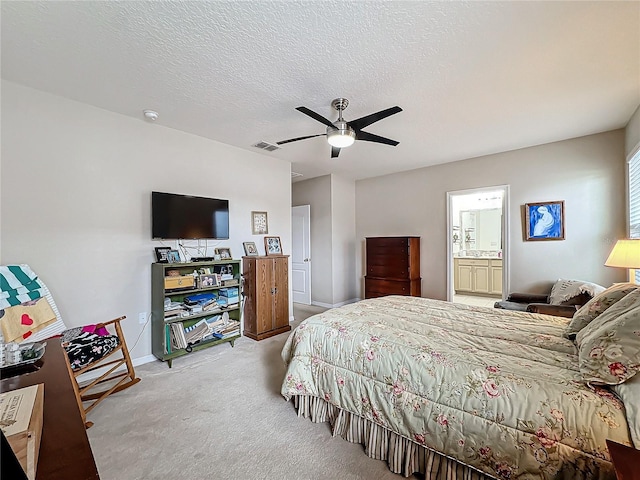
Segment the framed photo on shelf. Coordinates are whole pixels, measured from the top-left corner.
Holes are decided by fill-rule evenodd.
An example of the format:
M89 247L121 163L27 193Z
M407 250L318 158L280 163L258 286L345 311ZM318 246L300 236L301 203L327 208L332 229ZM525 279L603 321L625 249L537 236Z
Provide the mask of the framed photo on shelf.
M214 287L221 286L217 274L201 274L199 277L199 288Z
M171 251L171 247L155 247L156 262L161 263L168 263L167 254Z
M250 256L258 256L259 254L255 242L243 242L243 246L245 251L245 255Z
M265 247L265 251L266 255L282 255L282 248L280 238L279 236L265 236L264 239Z
M215 248L214 252L216 253L214 254L220 255L220 259L223 260L232 259L230 248Z
M180 258L179 251L177 250L172 250L170 249L167 253L167 262L170 263L178 263L180 262Z
M525 221L526 241L557 240L565 240L564 211L564 201L551 201L549 202L525 203Z
M267 212L261 211L251 211L252 225L252 235L261 235L268 234L268 223Z

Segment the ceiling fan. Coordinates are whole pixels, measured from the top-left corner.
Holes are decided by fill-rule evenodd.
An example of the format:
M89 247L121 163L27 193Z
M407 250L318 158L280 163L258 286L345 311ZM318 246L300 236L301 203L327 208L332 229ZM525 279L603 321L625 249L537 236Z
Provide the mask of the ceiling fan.
M350 102L345 98L338 98L333 100L331 104L334 109L338 111L339 116L336 122L332 122L319 114L305 107L297 107L296 109L327 126L326 133L293 138L276 143L280 145L297 141L320 136L326 136L328 142L332 147L331 154L331 158L338 157L341 148L347 147L353 144L355 140L360 140L396 146L400 142L363 131L363 128L387 117L402 111L402 108L395 106L348 122L343 119L342 114Z

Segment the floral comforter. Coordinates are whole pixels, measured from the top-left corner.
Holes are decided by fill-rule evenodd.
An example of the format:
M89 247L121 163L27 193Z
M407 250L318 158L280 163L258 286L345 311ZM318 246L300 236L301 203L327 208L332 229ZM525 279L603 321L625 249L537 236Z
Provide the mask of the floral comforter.
M462 305L416 297L390 296L367 300L330 310L307 319L290 334L282 353L288 369L280 392L287 398L306 395L315 396L395 432L419 444L492 476L500 478L614 478L605 439L631 445L623 404L607 389L591 389L583 382L577 366L577 350L573 342L562 336L569 319L544 315Z

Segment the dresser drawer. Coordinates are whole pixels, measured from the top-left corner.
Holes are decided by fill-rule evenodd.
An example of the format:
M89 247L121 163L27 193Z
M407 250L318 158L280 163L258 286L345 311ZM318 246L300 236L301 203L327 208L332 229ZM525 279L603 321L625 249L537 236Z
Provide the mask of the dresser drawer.
M373 277L386 277L398 279L409 279L409 265L408 256L392 253L388 255L377 255L367 254L367 266L366 275Z
M394 280L375 278L365 276L365 298L371 298L379 296L391 295L421 296L421 279L407 280Z
M371 245L367 244L366 251L368 257L370 255L375 256L384 256L390 254L398 255L407 257L409 252L409 246L405 243L396 247L384 245Z
M373 277L383 277L393 279L409 279L409 274L407 266L390 264L388 265L368 265L366 274Z
M371 292L380 293L388 295L396 294L397 295L409 295L410 289L410 281L397 281L386 279L381 279L365 277L365 288L366 292Z
M390 254L408 257L410 251L409 240L405 237L400 238L390 237L384 237L382 238L368 238L366 242L366 251L367 255L382 256Z

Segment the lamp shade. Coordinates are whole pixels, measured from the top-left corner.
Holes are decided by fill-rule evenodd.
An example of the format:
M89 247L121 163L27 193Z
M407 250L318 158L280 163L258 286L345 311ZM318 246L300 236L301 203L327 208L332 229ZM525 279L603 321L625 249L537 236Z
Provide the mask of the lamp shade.
M617 241L605 263L606 266L614 267L618 267L630 269L640 269L640 239L625 239Z

